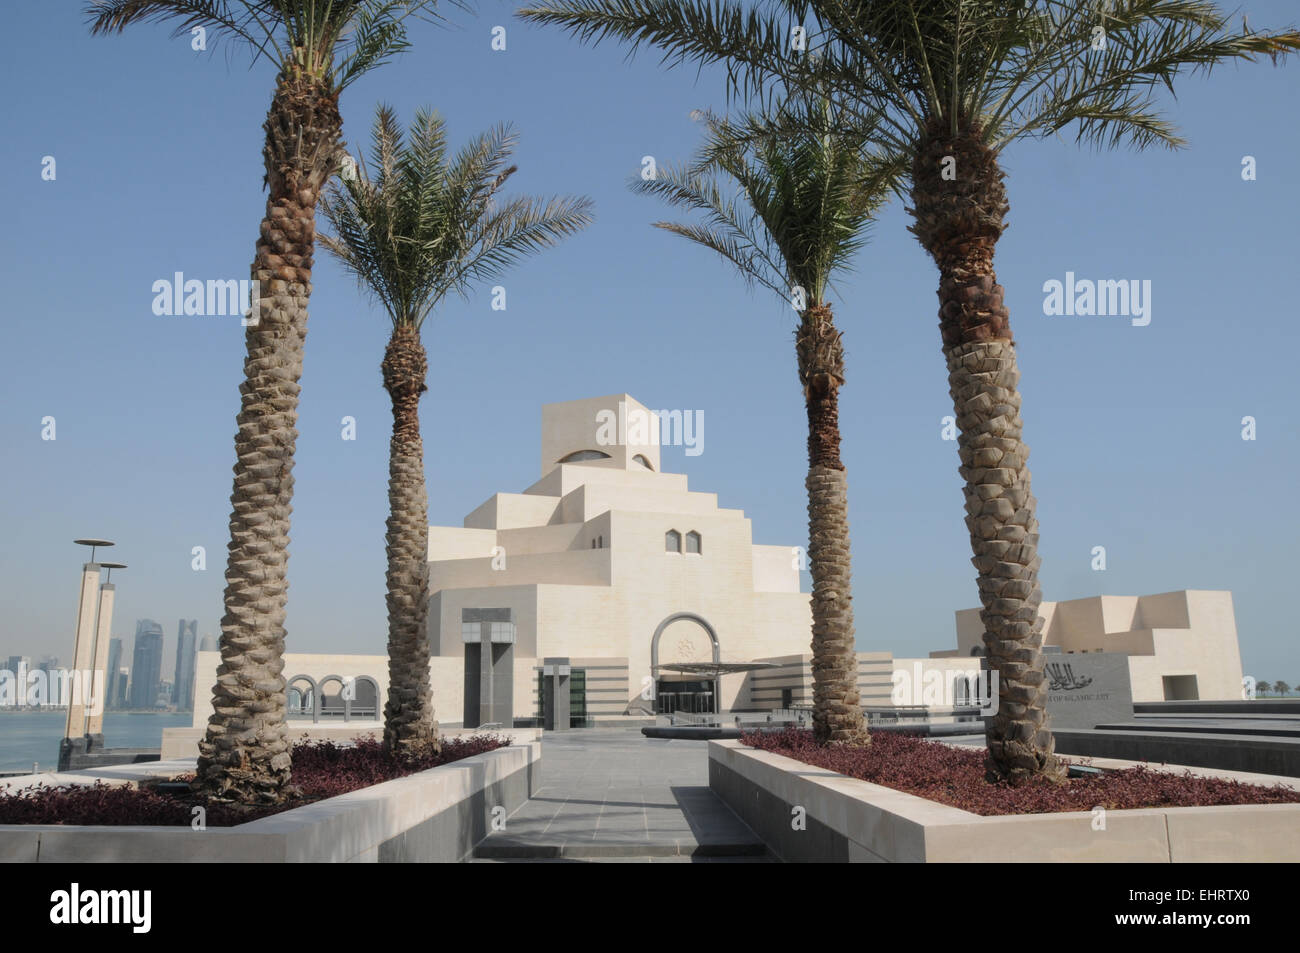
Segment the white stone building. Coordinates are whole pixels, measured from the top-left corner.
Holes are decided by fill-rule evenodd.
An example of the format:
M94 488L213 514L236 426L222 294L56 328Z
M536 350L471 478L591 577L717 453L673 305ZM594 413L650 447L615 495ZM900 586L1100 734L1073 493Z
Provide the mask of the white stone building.
M1182 590L1143 596L1104 595L1065 601L1041 603L1040 614L1044 619L1044 645L1066 653L1118 652L1127 655L1134 702L1174 700L1230 700L1242 698L1242 668L1231 591ZM969 658L982 648L983 626L976 608L956 612L957 649L931 653L931 659Z
M661 472L660 444L691 443L703 424L687 414L654 413L626 393L543 406L540 479L520 493L496 493L465 518L463 527L430 527L430 636L440 685L462 677L467 725L477 704L488 721L487 695L496 693L495 721L504 721L501 694L511 690L515 718L538 715L538 670L549 660L569 666L589 720L645 715L658 709L700 711L771 708L811 701L806 659L811 635L809 596L799 590L800 550L793 546L755 545L750 521L741 510L719 507L716 494L689 491L686 475ZM670 670L675 663L778 661L785 664L768 672L726 674L719 680ZM886 655L879 655L879 682L887 686ZM445 701L439 705L443 718L455 717ZM494 645L491 666L484 664L488 644Z

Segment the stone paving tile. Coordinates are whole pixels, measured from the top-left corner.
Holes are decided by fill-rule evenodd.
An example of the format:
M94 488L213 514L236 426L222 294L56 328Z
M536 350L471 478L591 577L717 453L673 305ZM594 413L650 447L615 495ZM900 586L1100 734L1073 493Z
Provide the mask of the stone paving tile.
M534 797L506 820L506 830L491 834L478 848L476 860L593 860L603 862L666 862L772 860L762 843L708 788L707 742L643 738L637 730L596 729L543 736L542 783Z

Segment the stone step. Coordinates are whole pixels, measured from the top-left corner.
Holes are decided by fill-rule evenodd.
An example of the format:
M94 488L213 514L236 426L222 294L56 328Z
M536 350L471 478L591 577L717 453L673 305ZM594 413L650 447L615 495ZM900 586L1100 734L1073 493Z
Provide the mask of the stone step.
M530 839L503 837L493 834L479 844L474 851L475 859L560 859L701 857L763 857L768 854L765 845L757 839L751 840L700 844L692 839L678 842L652 842L631 840L624 842L580 842L574 841L545 843Z

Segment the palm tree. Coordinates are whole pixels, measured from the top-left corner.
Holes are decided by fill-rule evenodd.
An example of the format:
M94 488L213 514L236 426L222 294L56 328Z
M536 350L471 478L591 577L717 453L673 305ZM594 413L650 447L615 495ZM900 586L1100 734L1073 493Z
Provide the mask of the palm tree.
M263 126L267 200L250 274L259 292L257 314L250 314L245 332L246 354L235 442L236 458L218 678L213 690L214 709L200 751L194 787L214 799L246 804L283 801L290 776L290 748L285 724L286 694L283 664L288 532L290 523L297 410L314 254L315 210L321 190L344 158L339 93L362 75L407 48L404 20L432 8L432 0L99 0L88 5L92 34L118 32L138 22L174 21L179 36L198 26L248 45L256 59L265 56L278 67L273 99Z
M1256 682L1256 689L1259 694L1266 694L1272 690L1272 686L1268 681L1260 680Z
M1063 778L1046 712L1037 525L1020 414L1019 375L1007 309L994 270L994 250L1009 211L1000 159L1009 143L1072 129L1080 141L1102 145L1179 146L1183 144L1155 102L1156 91L1184 72L1206 72L1225 60L1280 56L1300 47L1300 33L1235 31L1211 0L760 0L757 6L744 0L551 0L518 12L527 20L558 24L585 41L613 38L658 47L668 62L725 63L734 90L768 96L774 81L831 88L846 109L875 124L873 139L882 149L909 157L912 230L938 266L940 332L960 434L958 448L989 663L999 676L999 709L987 724L986 777L1019 785L1033 777Z
M832 276L847 269L876 210L883 204L902 170L897 163L863 160L866 138L854 124L844 125L828 99L814 95L793 98L769 118L749 117L737 124L709 116L706 145L691 167L662 169L655 178L634 180L634 190L659 197L676 207L703 214L704 224L654 223L710 249L734 265L749 284L765 287L792 304L801 317L795 335L798 372L807 413L809 552L812 580L812 669L814 685L814 733L818 743L865 744L869 741L859 704L852 604L846 469L841 459L838 395L845 379L844 350L827 295Z
M1274 682L1273 687L1276 692L1281 695L1287 695L1291 690L1291 686L1284 681L1279 680L1279 681Z
M420 111L405 138L391 108L380 106L372 129L373 179L363 162L322 198L322 211L334 231L321 241L385 309L394 327L380 370L393 407L389 481L390 514L386 533L389 684L383 744L388 752L411 756L440 746L430 693L428 623L428 507L418 403L425 390L428 362L420 334L425 318L451 291L465 293L473 283L494 279L519 259L552 246L591 223L590 202L584 198L515 198L499 202L497 192L517 167L507 164L517 139L505 125L477 138L452 158L448 156L444 122L435 112Z

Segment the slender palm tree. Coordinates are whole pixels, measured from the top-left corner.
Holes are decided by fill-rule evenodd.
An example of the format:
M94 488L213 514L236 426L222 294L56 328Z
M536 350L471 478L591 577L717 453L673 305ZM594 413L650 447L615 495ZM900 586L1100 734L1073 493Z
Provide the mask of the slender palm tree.
M844 124L828 99L813 94L793 97L768 116L749 116L736 123L706 115L709 136L696 161L687 167L661 169L653 179L634 179L633 189L704 217L704 224L654 223L713 251L735 266L748 283L769 289L794 307L800 318L795 334L797 366L807 413L809 552L812 580L812 668L814 688L814 734L819 743L866 744L869 740L860 710L852 603L846 467L841 460L838 396L845 379L844 349L827 294L833 275L848 270L876 210L884 203L902 171L899 162L863 159L867 139L856 123Z
M285 722L286 694L283 664L287 555L298 400L313 266L316 204L322 189L344 157L339 94L359 77L408 47L404 25L408 17L432 10L432 0L100 0L87 5L92 34L119 32L138 22L173 21L178 37L199 26L249 47L255 59L267 57L278 69L271 105L263 125L266 204L250 274L259 293L245 325L246 356L235 442L236 459L218 678L213 690L214 709L200 750L195 787L212 798L243 804L274 803L284 799L290 776L290 749Z
M725 63L734 91L767 97L777 81L832 89L845 109L873 122L879 147L909 157L912 230L938 266L941 339L960 433L958 447L989 662L999 677L999 708L987 727L986 777L1018 784L1035 777L1063 778L1046 712L1037 526L1020 413L1019 375L1009 317L994 270L994 250L1009 211L1000 159L1004 148L1016 140L1072 131L1081 142L1113 146L1183 145L1156 102L1157 92L1185 72L1207 72L1225 60L1279 57L1300 48L1300 33L1235 30L1212 0L758 0L550 0L519 12L527 20L558 24L585 41L612 38L659 48L668 62Z
M591 223L590 202L584 198L498 198L498 191L517 167L507 164L517 140L505 125L475 139L456 155L449 157L444 122L434 111L419 111L405 137L391 108L380 106L373 126L371 158L373 177L363 160L322 198L322 210L333 231L321 241L385 309L394 328L381 365L383 383L392 401L393 429L390 444L389 503L386 540L389 679L384 736L385 749L404 756L439 747L429 681L428 601L428 507L418 403L426 389L428 363L420 332L427 315L451 292L465 293L473 284L494 279L520 259L553 246Z

